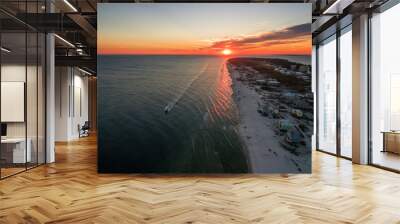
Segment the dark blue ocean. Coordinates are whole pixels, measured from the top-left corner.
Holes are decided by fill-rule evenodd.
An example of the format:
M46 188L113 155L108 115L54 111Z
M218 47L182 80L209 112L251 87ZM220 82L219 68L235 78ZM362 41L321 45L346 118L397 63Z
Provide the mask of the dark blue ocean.
M245 148L236 130L239 118L237 109L232 97L231 80L225 66L225 59L221 57L207 56L112 56L98 55L98 101L99 171L104 172L172 173L243 173L250 172Z

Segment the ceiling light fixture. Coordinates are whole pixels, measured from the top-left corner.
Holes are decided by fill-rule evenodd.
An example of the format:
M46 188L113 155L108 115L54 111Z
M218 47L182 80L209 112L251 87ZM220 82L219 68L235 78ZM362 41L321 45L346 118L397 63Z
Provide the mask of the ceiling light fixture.
M78 55L83 55L84 54L83 49L79 48L77 48L76 51Z
M56 34L53 35L68 45L73 48L75 48L75 45L74 45L70 42L60 36Z
M2 47L1 46L1 51L3 51L7 53L10 53L12 51L6 48Z
M74 12L78 12L78 10L67 0L63 0L65 4L67 4Z

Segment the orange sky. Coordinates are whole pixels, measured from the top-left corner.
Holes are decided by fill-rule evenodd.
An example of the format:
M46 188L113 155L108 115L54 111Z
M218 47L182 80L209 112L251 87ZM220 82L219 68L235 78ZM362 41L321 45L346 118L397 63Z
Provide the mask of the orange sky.
M230 49L233 55L269 55L274 54L295 55L311 55L311 11L301 3L290 6L283 4L228 4L183 4L178 11L176 5L172 4L100 4L99 10L98 33L98 54L153 54L158 55L162 54L185 55L221 55L224 49Z
M128 44L118 43L112 42L107 43L105 42L103 47L99 48L99 54L144 54L155 55L160 54L183 55L187 54L190 55L217 55L222 54L223 49L230 49L233 55L261 55L276 54L289 55L287 54L307 55L311 54L311 38L303 39L298 42L269 46L262 46L261 44L257 44L254 48L246 49L242 49L241 47L229 46L219 49L200 49L194 48L190 46L183 48L178 42L175 46L172 43L168 44L168 47L156 48L158 47L144 47L132 46Z

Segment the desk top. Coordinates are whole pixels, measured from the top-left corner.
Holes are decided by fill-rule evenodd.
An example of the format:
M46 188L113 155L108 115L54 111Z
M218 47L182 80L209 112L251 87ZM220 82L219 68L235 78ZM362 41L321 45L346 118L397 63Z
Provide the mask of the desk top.
M381 131L381 133L388 134L400 134L400 131Z
M1 143L15 143L13 144L18 143L25 142L25 138L4 138L6 139L1 139ZM28 137L28 141L30 140Z

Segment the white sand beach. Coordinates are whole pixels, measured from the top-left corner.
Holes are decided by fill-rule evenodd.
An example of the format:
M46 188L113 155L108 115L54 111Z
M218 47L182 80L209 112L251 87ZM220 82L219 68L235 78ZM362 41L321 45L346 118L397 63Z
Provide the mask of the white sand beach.
M279 136L276 135L274 131L274 120L264 116L257 112L259 101L260 103L261 98L260 94L255 91L253 87L249 86L246 82L237 80L242 75L232 66L228 65L228 69L232 79L232 87L235 101L239 111L240 121L238 129L241 136L247 147L251 168L253 173L297 173L304 169L306 159L301 156L297 156L291 153L281 146L279 142Z

